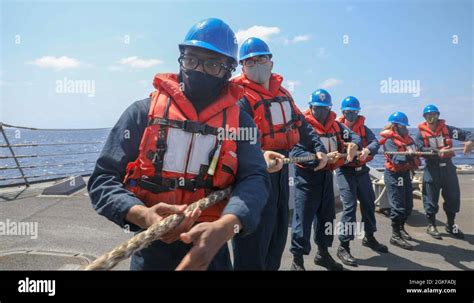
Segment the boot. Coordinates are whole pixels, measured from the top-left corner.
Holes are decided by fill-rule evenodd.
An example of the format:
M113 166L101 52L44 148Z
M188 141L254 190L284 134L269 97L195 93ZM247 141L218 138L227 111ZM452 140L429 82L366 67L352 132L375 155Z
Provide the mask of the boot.
M464 234L454 222L455 217L455 213L447 213L449 212L446 213L447 217L447 224L445 228L446 232L453 235L454 236L459 239L464 239Z
M401 221L400 226L400 231L401 237L406 241L410 241L414 239L406 232L406 231L404 227L405 223L405 219Z
M352 256L350 252L349 241L345 242L340 241L342 242L341 243L337 250L337 257L341 260L343 264L350 266L354 266L354 267L358 266L357 263L356 259Z
M392 222L392 235L390 241L391 244L407 250L413 250L413 246L404 239L403 238L401 234L401 225L400 221L394 220Z
M315 256L314 261L315 264L326 268L331 271L341 271L343 270L343 266L339 263L338 263L332 258L327 249L328 248L318 248L318 251Z
M429 223L427 229L427 233L433 237L433 238L441 240L442 238L436 227L436 220L435 215L430 215L427 217Z
M293 271L305 271L303 256L301 255L295 255L297 254L293 255L293 261L290 270Z
M388 251L388 247L378 242L373 235L374 234L366 234L363 239L362 241L362 245L366 247L368 247L377 252L383 253L387 253Z

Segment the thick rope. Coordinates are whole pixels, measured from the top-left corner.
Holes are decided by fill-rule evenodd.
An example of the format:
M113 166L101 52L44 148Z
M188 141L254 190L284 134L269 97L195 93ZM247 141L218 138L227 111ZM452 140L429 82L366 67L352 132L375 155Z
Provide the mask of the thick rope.
M312 161L316 159L316 155L314 154L313 154L309 156L295 157L286 158L282 159L284 165L286 165L296 163L301 163L308 162ZM272 168L277 165L277 160L272 159L267 165L267 168Z
M303 163L312 161L316 159L316 154L312 154L308 156L295 157L291 157L282 159L283 163L283 165L285 165L297 163ZM277 165L277 161L275 160L270 160L269 165L268 163L267 168L271 168ZM347 155L347 153L342 153L341 155L342 157L346 157ZM360 151L359 150L356 154L356 155L360 155Z
M457 147L455 148L448 149L442 150L435 150L423 152L421 151L411 151L413 152L405 151L401 152L395 151L387 151L383 152L383 154L392 155L407 155L426 156L433 156L440 155L444 153L459 151L461 151L465 149L462 147Z
M118 246L110 252L104 254L98 258L92 263L85 267L84 270L108 270L113 268L120 262L130 257L134 253L139 251L149 246L152 242L161 238L165 234L178 226L184 220L184 214L180 213L169 216L159 222L152 225L146 230L136 235L127 241ZM192 211L198 207L199 209L204 210L218 203L231 194L231 188L229 187L225 189L213 192L207 197L201 199L189 205L186 210L188 211Z

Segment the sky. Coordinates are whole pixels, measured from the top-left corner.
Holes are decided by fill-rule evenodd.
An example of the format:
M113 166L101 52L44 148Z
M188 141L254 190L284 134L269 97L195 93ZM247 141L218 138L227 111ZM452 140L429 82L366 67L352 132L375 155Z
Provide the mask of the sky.
M146 98L153 91L152 80L155 73L178 72L178 45L194 23L209 17L221 18L232 27L240 42L251 36L260 37L268 43L273 54L274 72L281 74L300 109L307 109L310 94L318 88L326 88L332 96L334 109L339 115L341 100L351 94L360 100L367 125L371 127L382 127L393 111L405 111L413 127L422 121L422 108L429 103L436 104L449 124L461 127L474 127L473 102L474 83L473 76L473 4L471 0L358 1L146 1L49 1L13 1L1 0L0 95L0 121L16 125L46 128L89 128L113 126L123 111L135 101ZM413 85L401 91L396 88L399 83L409 83Z

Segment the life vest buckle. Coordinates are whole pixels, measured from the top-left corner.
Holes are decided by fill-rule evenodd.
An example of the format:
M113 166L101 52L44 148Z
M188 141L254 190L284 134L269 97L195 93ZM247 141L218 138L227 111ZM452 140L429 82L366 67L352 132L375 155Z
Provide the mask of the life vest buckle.
M197 122L189 120L185 120L183 123L183 130L187 132L196 133L200 133L204 135L208 134L209 132L208 126L205 124L201 124Z
M178 184L178 180L175 178L169 178L171 179L166 179L166 184L167 182L166 186L172 191L175 190L179 187Z
M190 190L194 192L197 191L198 187L197 186L197 180L195 179L190 179L192 180L188 180L188 181L190 185L191 186L187 186L188 190Z
M148 190L155 193L159 193L163 192L176 190L178 187L178 180L175 178L151 178L146 176L142 176L141 179L137 180L140 186L147 190Z

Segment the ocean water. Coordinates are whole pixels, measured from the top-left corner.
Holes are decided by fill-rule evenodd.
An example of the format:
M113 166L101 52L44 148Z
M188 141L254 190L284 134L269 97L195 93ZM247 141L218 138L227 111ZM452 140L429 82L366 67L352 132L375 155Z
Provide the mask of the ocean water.
M28 147L13 147L15 154L19 156L26 155L35 155L39 157L32 157L18 158L21 166L28 167L23 169L26 176L35 176L37 177L27 178L31 181L35 181L79 174L87 174L92 172L96 160L102 148L110 129L52 131L15 129L11 128L4 128L10 144L29 144L33 143L44 144L65 144L63 145L27 146ZM18 169L1 170L5 167L14 168L16 165L13 159L3 159L2 156L12 156L8 148L0 148L0 185L23 182L23 179L17 179L6 181L2 179L22 176ZM0 145L6 144L2 135L0 133ZM86 143L88 144L73 144L75 143ZM100 142L90 144L88 142Z
M20 156L31 155L36 155L37 157L28 158L28 157L18 159L21 166L28 167L23 169L26 176L33 176L28 179L34 181L78 174L87 174L92 172L96 160L102 148L110 129L84 130L66 130L62 131L28 130L9 128L5 128L6 133L10 144L33 144L37 143L41 144L46 143L63 144L65 145L48 145L21 147L13 147L15 154ZM8 148L0 148L0 186L3 185L22 182L22 179L4 180L21 176L13 159L3 159L2 156L12 156ZM474 165L474 153L466 156L458 151L452 161L456 164L463 164ZM383 167L384 160L383 155L376 155L370 165L374 167ZM0 133L0 145L7 144ZM381 129L373 128L374 133L378 134ZM409 129L412 135L416 134L416 129ZM461 146L463 143L455 141L455 146ZM474 128L467 128L470 132L474 131ZM5 168L16 168L14 169L3 169Z

